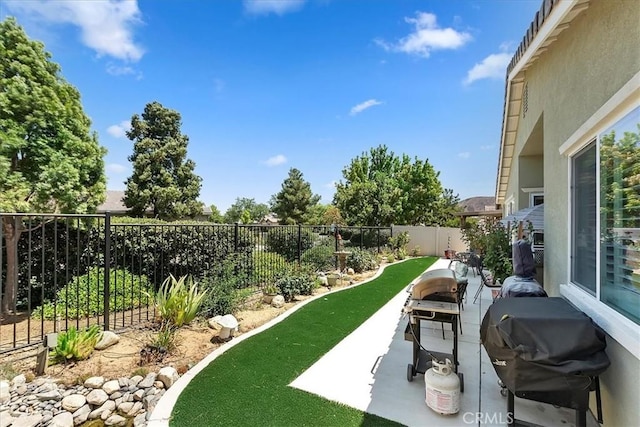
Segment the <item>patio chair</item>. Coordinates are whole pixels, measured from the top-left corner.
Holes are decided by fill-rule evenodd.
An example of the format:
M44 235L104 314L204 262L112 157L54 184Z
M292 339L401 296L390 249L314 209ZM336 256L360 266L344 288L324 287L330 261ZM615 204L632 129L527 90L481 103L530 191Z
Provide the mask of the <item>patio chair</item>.
M481 279L481 282L479 287L475 294L473 302L475 304L477 299L481 294L482 290L485 286L489 288L498 289L502 288L502 284L493 282L493 281L486 277L482 263L481 263L478 269L478 272ZM493 302L500 293L496 293L492 298Z
M478 272L481 268L482 264L482 257L472 252L467 258L467 265L471 268L473 272L475 277Z
M460 308L464 311L464 300L466 300L466 291L468 284L468 277L469 266L462 261L456 260L449 264L449 268L453 267L458 287L457 290L457 302Z

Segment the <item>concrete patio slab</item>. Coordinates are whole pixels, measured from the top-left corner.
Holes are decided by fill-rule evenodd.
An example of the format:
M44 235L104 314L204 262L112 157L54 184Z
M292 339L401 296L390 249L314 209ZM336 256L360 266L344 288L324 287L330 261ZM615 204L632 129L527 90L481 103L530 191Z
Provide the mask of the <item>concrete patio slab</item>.
M459 370L464 376L464 391L461 395L460 412L455 415L439 415L426 405L424 376L418 373L410 383L406 377L407 365L412 362L412 343L404 339L404 331L408 318L402 316L401 311L409 294L405 291L401 292L375 314L290 384L291 386L364 411L410 426L450 426L477 425L498 426L507 424L507 399L501 395L497 376L480 342L479 333L481 320L487 308L492 302L490 289L483 289L481 296L476 303L472 304L472 298L480 284L480 278L469 272L468 298L462 313L462 335L458 336L459 354ZM522 425L563 426L575 426L575 411L537 402L516 398L515 415ZM445 337L443 341L441 323L421 322L421 344L431 351L452 352L452 333L449 325L445 325ZM429 268L448 268L449 261L441 258ZM598 426L593 417L588 416L589 426Z

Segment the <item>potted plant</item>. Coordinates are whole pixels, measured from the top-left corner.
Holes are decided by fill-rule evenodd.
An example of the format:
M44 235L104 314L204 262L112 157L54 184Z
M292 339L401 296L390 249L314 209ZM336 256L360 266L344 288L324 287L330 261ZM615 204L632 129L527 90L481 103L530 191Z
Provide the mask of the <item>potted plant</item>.
M273 299L278 293L278 288L273 284L268 284L263 290L263 302L269 304L271 303Z

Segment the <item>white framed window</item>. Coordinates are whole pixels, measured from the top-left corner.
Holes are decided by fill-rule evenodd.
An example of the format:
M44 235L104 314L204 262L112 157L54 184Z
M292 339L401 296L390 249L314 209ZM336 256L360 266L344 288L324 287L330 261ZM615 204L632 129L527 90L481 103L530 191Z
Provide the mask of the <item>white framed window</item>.
M544 193L542 192L537 192L533 193L529 193L529 207L533 207L544 203Z
M596 138L570 157L571 182L570 193L571 202L570 221L570 281L591 295L598 301L637 325L640 325L640 105L598 133Z
M504 216L508 216L513 214L515 211L515 204L513 194L506 199L505 203L505 207Z

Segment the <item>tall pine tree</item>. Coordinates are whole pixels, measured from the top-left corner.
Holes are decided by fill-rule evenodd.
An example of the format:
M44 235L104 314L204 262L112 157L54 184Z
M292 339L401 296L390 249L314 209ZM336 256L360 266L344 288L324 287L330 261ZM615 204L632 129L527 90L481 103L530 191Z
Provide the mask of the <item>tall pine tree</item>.
M186 158L187 154L188 137L180 132L181 118L179 112L163 107L158 101L147 104L141 116L133 115L131 122L131 130L127 132L127 137L134 142L133 154L129 158L133 166L132 176L127 179L124 202L134 215L139 217L150 211L154 217L167 220L173 220L181 218L193 217L202 213L202 203L198 201L202 179L194 173L195 163L191 160Z
M312 208L320 201L320 196L312 194L310 184L303 179L303 175L297 168L291 168L287 177L282 184L280 192L273 196L271 200L272 210L278 215L280 223L285 224L302 224L307 222Z

